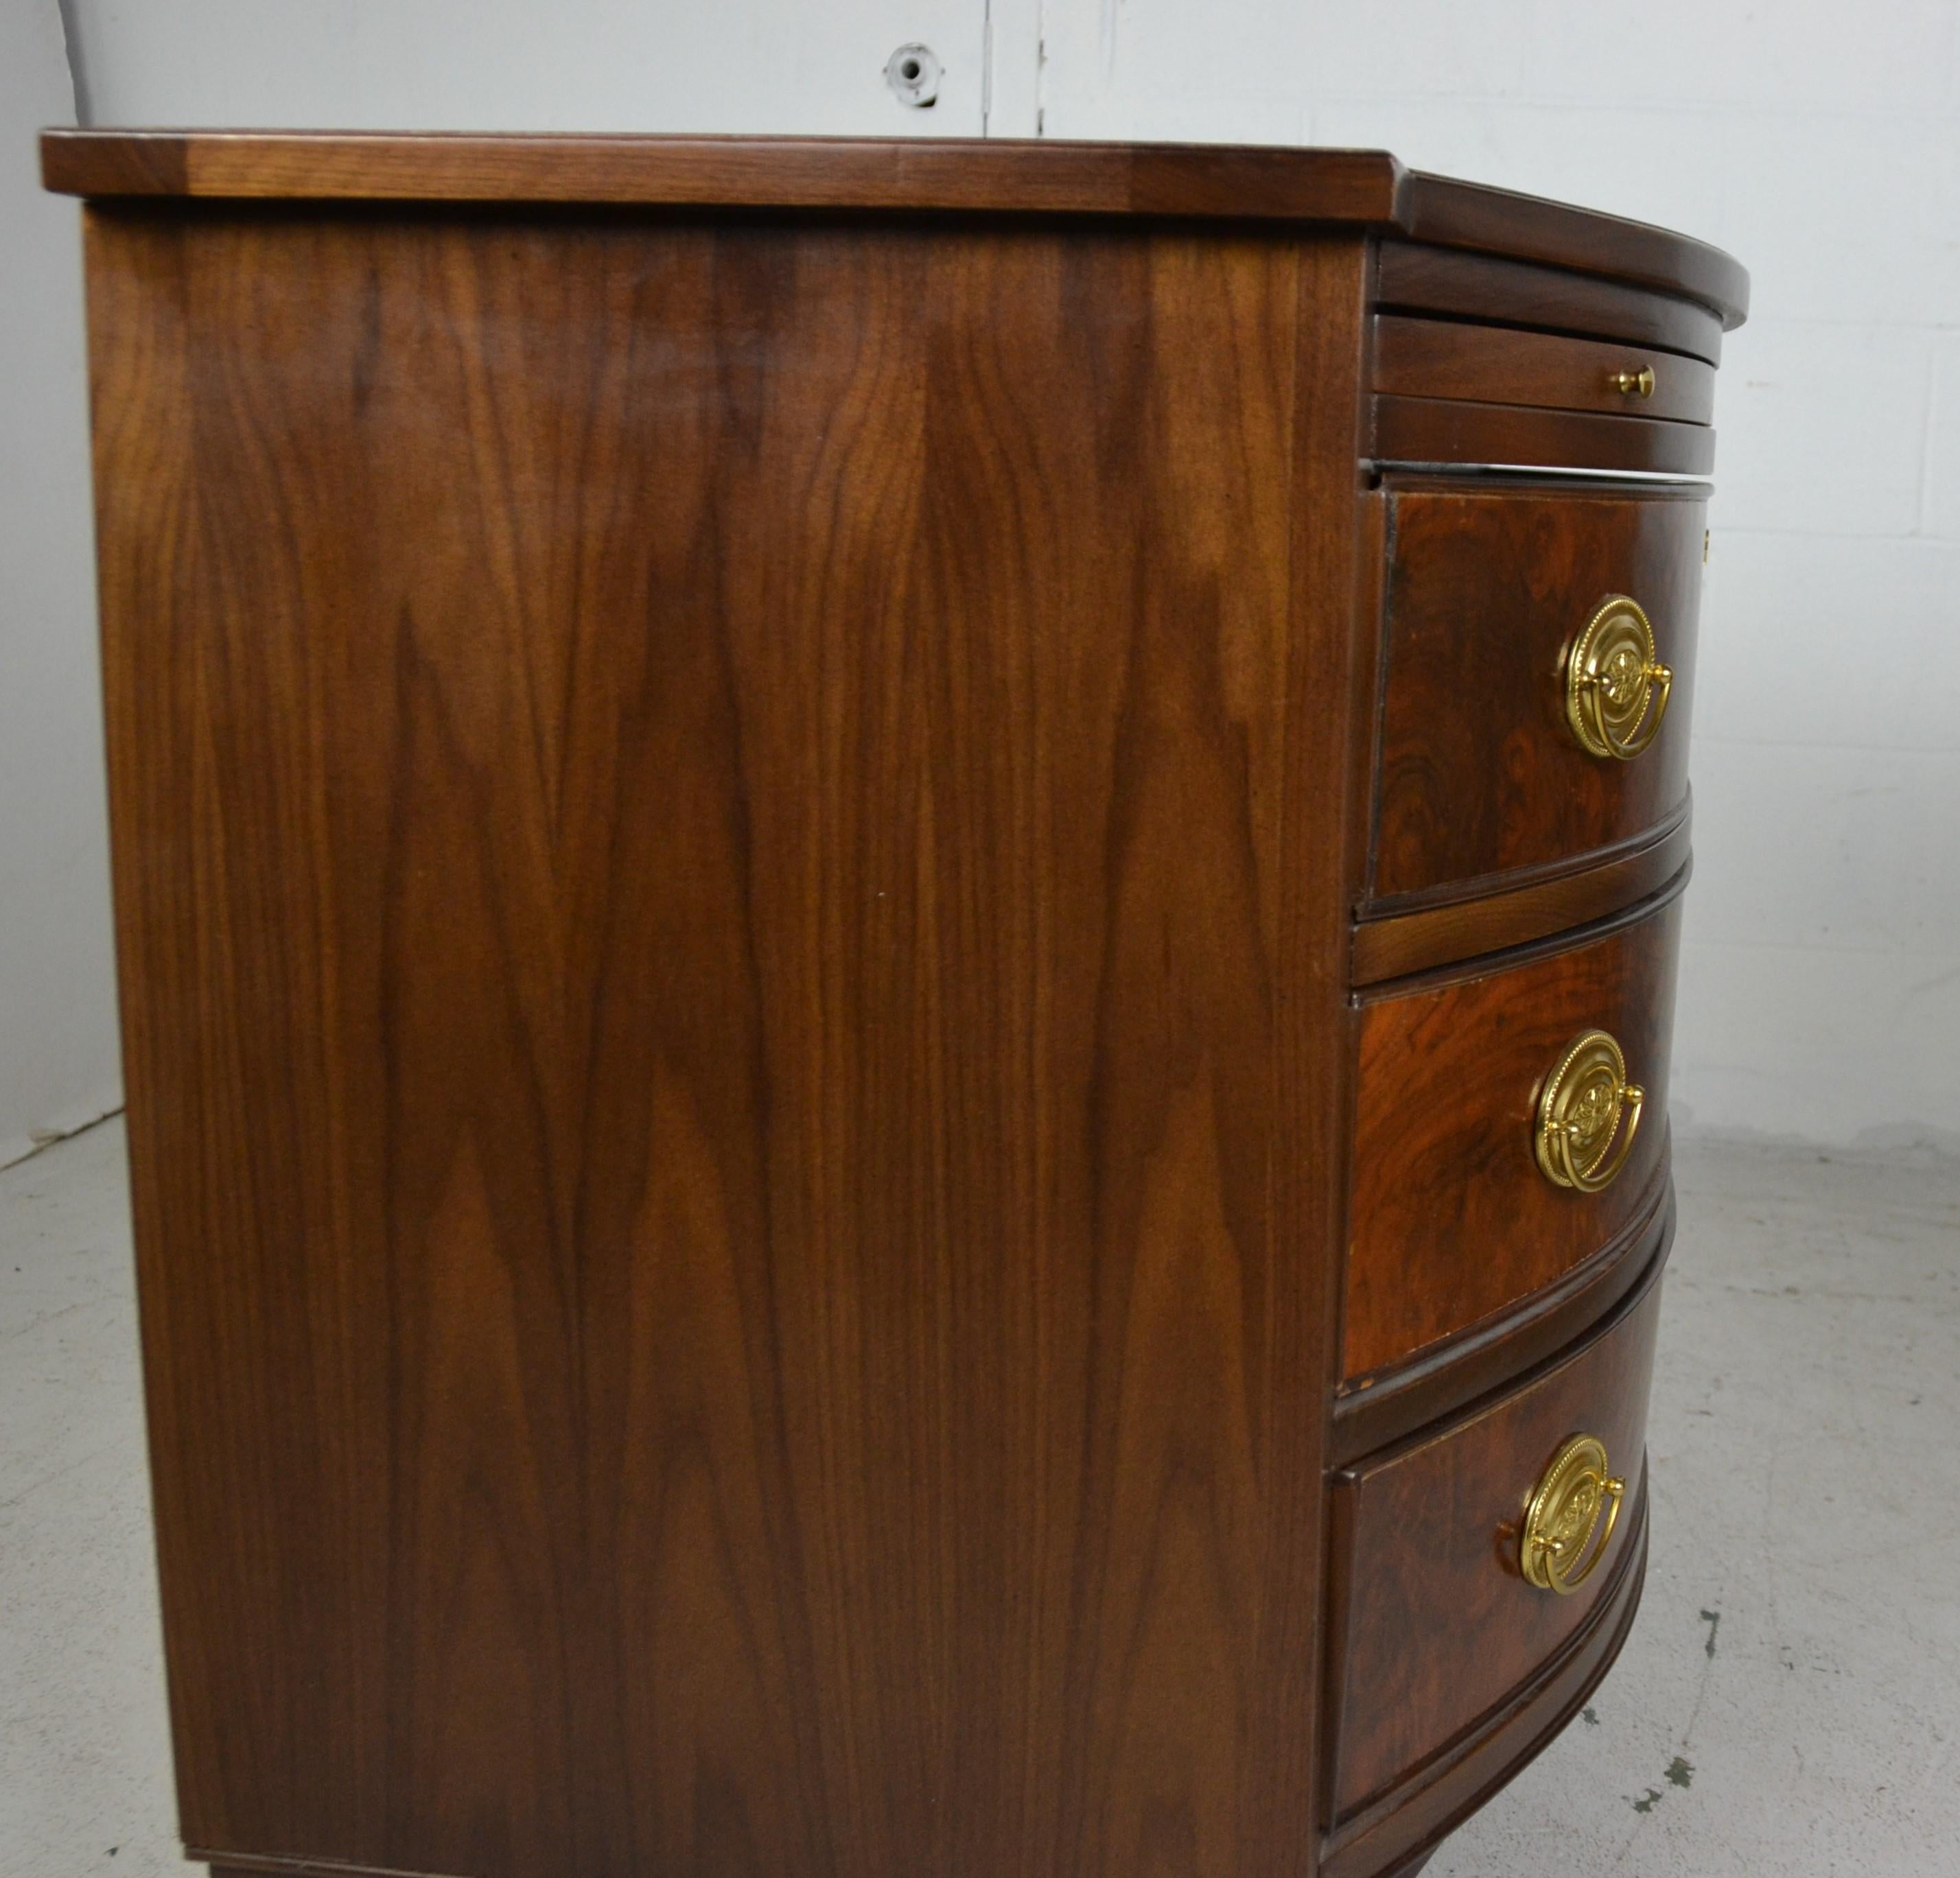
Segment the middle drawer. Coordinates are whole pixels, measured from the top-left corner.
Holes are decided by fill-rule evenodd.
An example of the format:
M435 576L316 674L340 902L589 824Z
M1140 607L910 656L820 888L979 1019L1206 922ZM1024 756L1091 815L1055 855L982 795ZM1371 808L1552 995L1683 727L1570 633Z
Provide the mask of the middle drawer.
M1362 1005L1359 1028L1350 1240L1342 1332L1343 1374L1350 1380L1377 1373L1517 1304L1571 1273L1645 1218L1662 1169L1679 908L1679 877L1653 910L1591 940L1508 964L1497 962L1370 999Z
M1703 561L1705 505L1701 489L1598 492L1507 482L1493 487L1392 477L1385 649L1368 914L1381 915L1569 869L1646 840L1685 807L1691 662Z

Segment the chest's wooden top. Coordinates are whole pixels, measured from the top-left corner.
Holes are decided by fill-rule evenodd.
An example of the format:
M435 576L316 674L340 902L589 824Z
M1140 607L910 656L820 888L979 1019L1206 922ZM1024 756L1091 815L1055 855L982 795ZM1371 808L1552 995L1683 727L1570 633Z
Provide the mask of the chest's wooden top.
M1684 296L1713 309L1732 327L1747 312L1748 275L1731 257L1706 243L1647 225L1525 195L1407 170L1387 152L1318 148L1008 141L127 130L46 132L42 140L43 179L49 189L87 197L503 202L1134 217L1341 225L1394 232L1422 242L1551 264Z

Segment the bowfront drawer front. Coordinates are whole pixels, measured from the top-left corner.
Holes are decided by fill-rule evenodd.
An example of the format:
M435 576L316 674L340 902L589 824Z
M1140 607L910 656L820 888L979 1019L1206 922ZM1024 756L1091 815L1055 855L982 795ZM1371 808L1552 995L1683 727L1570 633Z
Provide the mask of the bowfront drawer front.
M1691 666L1704 553L1704 493L1478 491L1409 481L1393 485L1370 912L1483 891L1593 861L1649 840L1685 807Z
M1678 932L1678 878L1663 903L1600 936L1567 949L1377 997L1363 1004L1360 1023L1349 1254L1342 1338L1344 1373L1351 1381L1380 1372L1527 1300L1618 1243L1651 1213L1666 1159L1666 1102Z
M1634 1560L1643 1515L1644 1434L1659 1289L1658 1261L1646 1282L1601 1329L1529 1384L1468 1418L1348 1470L1336 1480L1337 1530L1345 1548L1346 1604L1335 1690L1335 1816L1344 1819L1456 1742L1527 1683L1617 1600Z
M1713 413L1714 369L1707 362L1653 347L1556 335L1497 326L1380 314L1374 323L1374 385L1380 392L1708 424Z

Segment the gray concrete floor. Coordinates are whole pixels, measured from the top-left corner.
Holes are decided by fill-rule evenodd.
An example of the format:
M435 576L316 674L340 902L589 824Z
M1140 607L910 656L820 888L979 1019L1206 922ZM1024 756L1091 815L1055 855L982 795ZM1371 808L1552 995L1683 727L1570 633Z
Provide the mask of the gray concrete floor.
M1535 1878L1537 1874L1930 1877L1960 1872L1960 1166L1688 1143L1678 1155L1682 1228L1666 1291L1653 1424L1653 1547L1646 1604L1620 1664L1580 1722L1437 1856L1430 1878ZM145 1478L121 1126L110 1123L0 1174L0 1878L143 1877L177 1870Z

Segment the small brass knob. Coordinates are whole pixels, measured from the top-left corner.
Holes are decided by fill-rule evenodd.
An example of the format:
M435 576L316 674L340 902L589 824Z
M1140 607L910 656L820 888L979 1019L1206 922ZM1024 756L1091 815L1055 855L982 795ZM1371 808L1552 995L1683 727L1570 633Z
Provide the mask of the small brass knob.
M1615 1039L1603 1029L1583 1031L1567 1045L1538 1092L1534 1134L1536 1161L1543 1174L1555 1186L1587 1193L1598 1193L1612 1184L1627 1164L1639 1128L1645 1090L1627 1081L1624 1055Z
M1625 595L1606 596L1562 654L1567 722L1583 748L1599 758L1629 761L1650 748L1657 735L1671 698L1672 669L1659 661L1652 624L1641 606Z
M1656 384L1656 375L1651 366L1643 366L1637 370L1624 370L1608 373L1608 383L1611 389L1623 394L1635 396L1644 399L1652 396Z
M1532 1493L1522 1524L1519 1563L1528 1583L1562 1597L1573 1593L1592 1575L1608 1550L1622 1503L1625 1482L1610 1475L1605 1447L1596 1437L1581 1434L1565 1441ZM1599 1530L1602 1505L1606 1508L1603 1530Z

